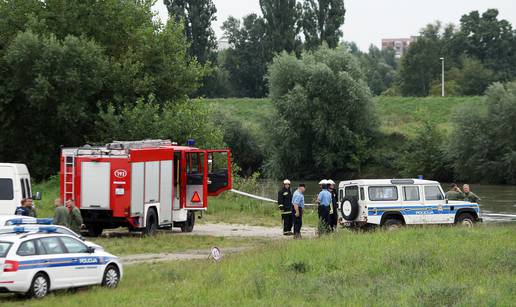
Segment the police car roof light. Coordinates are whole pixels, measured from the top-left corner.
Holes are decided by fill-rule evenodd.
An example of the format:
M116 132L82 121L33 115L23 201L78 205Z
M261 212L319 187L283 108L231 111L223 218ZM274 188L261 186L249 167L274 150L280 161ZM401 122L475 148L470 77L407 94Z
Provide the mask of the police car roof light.
M53 233L57 231L57 227L53 226L42 226L38 228L39 232L42 232Z
M17 226L13 228L13 231L16 233L24 233L28 231L24 228L26 227L21 226Z
M53 223L53 219L51 218L38 218L36 223L38 224L42 224L51 225Z

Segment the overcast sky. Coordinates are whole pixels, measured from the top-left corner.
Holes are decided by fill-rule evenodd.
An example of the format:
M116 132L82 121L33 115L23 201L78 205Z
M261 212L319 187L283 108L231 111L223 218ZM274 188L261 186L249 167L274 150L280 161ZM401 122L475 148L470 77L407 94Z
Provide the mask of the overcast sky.
M428 23L439 20L445 23L453 23L458 24L461 16L473 10L484 11L488 8L498 8L501 18L506 19L516 27L516 0L511 0L345 0L346 13L345 22L343 26L344 40L356 42L362 50L367 50L370 44L380 45L381 38L407 37L417 34L422 27ZM212 25L218 37L222 35L220 28L223 22L230 16L240 18L251 13L260 13L259 0L213 0L217 8L217 21ZM168 15L162 0L157 0L155 9L161 19L165 21Z

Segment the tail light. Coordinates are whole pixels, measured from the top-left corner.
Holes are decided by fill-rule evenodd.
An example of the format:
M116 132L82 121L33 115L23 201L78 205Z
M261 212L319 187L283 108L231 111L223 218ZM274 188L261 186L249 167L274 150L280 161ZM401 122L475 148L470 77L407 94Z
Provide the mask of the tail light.
M17 271L19 266L19 262L18 261L10 260L5 260L4 267L4 272L15 272Z

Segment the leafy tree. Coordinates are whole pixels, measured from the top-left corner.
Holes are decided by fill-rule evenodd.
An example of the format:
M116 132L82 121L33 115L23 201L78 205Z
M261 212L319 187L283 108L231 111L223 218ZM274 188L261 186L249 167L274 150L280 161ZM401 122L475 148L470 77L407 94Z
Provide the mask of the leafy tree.
M503 184L516 184L516 82L506 84L496 83L490 86L486 92L487 109L480 107L465 107L458 109L454 117L455 130L449 143L448 152L458 179L467 181L496 183Z
M300 32L300 20L302 13L302 5L295 0L259 0L259 2L262 14L265 21L265 31L267 39L267 51L270 52L268 59L272 58L273 53L279 53L283 51L292 52L299 51L299 47L301 46L301 42L298 36Z
M460 67L455 67L449 70L447 74L449 80L445 84L451 81L456 83L461 95L471 96L476 95L482 95L490 84L495 81L495 73L490 69L485 67L478 59L467 57L463 57L461 60Z
M262 97L266 95L267 90L265 77L267 66L267 59L265 47L266 33L265 21L254 13L244 17L242 23L237 19L233 17L229 17L224 23L222 28L231 46L227 52L224 67L229 73L229 78L236 95L242 97Z
M303 10L302 23L305 40L305 47L312 50L318 47L324 42L326 42L330 48L334 48L338 45L339 41L343 34L340 28L344 23L346 9L345 11L344 0L304 0L303 5Z
M357 61L343 46L332 50L324 46L313 52L303 52L300 58L284 53L275 58L269 69L269 77L270 95L275 107L276 114L271 123L272 142L271 157L266 168L275 175L308 178L341 174L359 171L360 167L369 158L370 152L362 149L370 148L369 144L376 131L377 120L374 112L371 94L365 82Z
M204 63L212 58L212 54L216 46L216 39L215 34L211 26L212 22L216 21L216 15L217 10L212 0L164 0L164 4L166 5L170 15L176 18L177 21L183 20L184 24L184 28L186 36L191 45L190 46L190 55L195 56L200 63Z
M359 57L362 69L365 75L368 84L373 94L378 95L382 94L385 91L392 86L397 76L396 67L397 69L397 62L395 58L394 50L390 49L381 50L372 44L369 49L368 53L363 53L357 50L355 54Z

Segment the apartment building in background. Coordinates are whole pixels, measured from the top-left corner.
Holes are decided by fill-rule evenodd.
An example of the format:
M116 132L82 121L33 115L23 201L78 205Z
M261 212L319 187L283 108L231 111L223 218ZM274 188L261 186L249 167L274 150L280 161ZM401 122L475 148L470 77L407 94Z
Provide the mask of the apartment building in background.
M396 58L400 58L406 51L412 42L414 42L417 38L416 36L412 36L409 38L392 38L382 39L381 44L382 51L383 50L391 48L394 49Z

